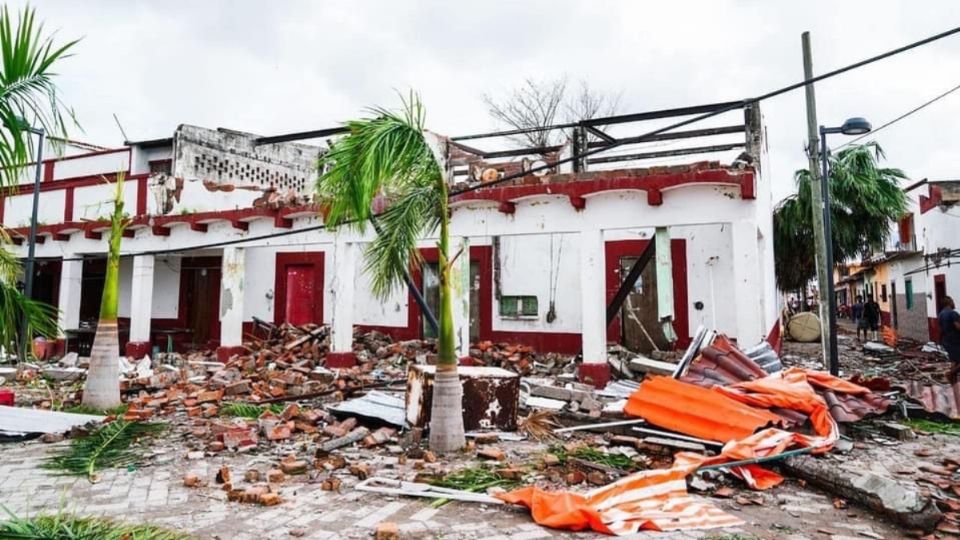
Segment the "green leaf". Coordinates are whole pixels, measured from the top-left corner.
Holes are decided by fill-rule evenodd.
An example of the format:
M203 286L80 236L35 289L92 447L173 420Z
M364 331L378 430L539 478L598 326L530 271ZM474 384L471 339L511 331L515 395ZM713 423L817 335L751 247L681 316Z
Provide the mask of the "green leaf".
M140 464L139 454L131 447L134 443L147 436L154 435L165 429L165 425L160 423L143 423L118 420L100 427L86 436L74 439L68 447L55 453L42 465L44 468L56 470L68 475L85 476L92 480L97 469L133 466Z

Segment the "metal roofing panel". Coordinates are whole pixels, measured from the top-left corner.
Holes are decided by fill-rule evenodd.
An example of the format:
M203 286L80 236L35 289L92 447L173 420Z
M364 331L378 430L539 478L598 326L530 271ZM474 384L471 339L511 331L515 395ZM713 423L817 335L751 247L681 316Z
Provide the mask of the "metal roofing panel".
M654 376L644 380L637 391L629 398L624 411L629 415L642 418L654 425L692 436L720 442L742 439L752 434L759 428L781 420L778 416L769 411L748 406L710 389L662 376Z
M91 422L100 422L104 421L104 416L69 413L38 409L32 409L16 407L0 406L0 432L17 434L30 433L62 433Z
M932 385L925 385L918 381L912 380L906 384L907 395L921 403L925 410L932 413L940 413L952 419L960 419L960 382L955 383L951 386L938 384Z
M406 425L405 412L405 404L403 399L395 396L374 390L364 396L342 402L329 408L333 413L350 414L370 418L376 418L391 424L402 427Z
M727 340L721 336L716 339L713 344L703 349L680 380L708 388L715 385L726 386L767 376L767 372L751 359L738 350ZM813 385L819 395L825 399L836 421L842 423L857 421L870 414L881 414L890 405L888 400L876 394L859 395L838 393ZM788 424L804 424L807 419L806 415L793 410L773 409Z

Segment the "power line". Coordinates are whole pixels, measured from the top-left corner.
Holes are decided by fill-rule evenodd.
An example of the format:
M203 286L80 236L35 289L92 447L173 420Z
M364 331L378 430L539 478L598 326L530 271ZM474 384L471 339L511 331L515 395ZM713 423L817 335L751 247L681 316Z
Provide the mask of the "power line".
M879 127L865 134L832 149L831 152L840 150L865 138L872 136L878 132L920 111L960 89L960 84L959 84L942 93L905 113L885 123Z
M960 32L960 26L954 28L828 72L810 79L779 88L753 98L729 102L723 107L659 128L636 137L614 141L604 146L586 150L574 155L509 175L491 182L479 184L451 192L447 197L454 197L481 189L485 189L538 172L552 169L559 165L581 159L627 144L642 142L644 138L648 138L719 115L742 108L751 103L758 103L842 74L950 36ZM247 237L186 247L121 254L123 258L141 255L160 255L220 247L269 239L325 229L325 224L300 229L283 231L253 237ZM62 260L80 260L105 258L106 254L88 257L66 259ZM347 225L357 220L348 220L339 225Z

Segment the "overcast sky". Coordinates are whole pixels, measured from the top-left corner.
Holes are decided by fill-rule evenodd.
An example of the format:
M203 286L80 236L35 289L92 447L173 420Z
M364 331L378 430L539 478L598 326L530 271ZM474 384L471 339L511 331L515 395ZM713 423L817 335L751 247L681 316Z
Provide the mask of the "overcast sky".
M60 40L83 38L59 69L63 97L74 109L84 131L75 138L103 145L119 145L124 140L112 117L115 112L131 140L168 137L180 123L272 134L329 127L360 114L367 105L397 105L396 89L418 89L427 108L429 128L447 134L465 134L498 127L488 116L480 96L504 92L529 77L585 79L597 90L620 94L622 113L740 99L802 79L800 33L808 29L813 35L815 72L819 73L960 25L960 6L954 1L844 1L769 2L764 0L643 2L585 1L387 1L228 1L44 0L31 3ZM816 88L820 123L837 125L848 116L863 115L877 126L960 83L960 34L823 83ZM891 166L901 167L912 179L959 177L960 91L877 135ZM765 175L778 199L791 191L793 170L806 166L804 101L802 90L761 104L769 138L771 168Z

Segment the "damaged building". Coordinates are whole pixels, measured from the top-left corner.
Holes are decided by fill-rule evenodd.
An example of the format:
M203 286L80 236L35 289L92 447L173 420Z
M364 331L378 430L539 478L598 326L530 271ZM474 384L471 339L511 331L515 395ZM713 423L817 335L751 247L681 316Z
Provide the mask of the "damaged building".
M471 341L507 341L567 354L583 353L579 377L599 385L609 379L608 342L639 351L685 348L699 325L713 328L748 346L761 341L775 326L778 312L773 267L770 182L761 177L766 156L760 110L754 103L717 115L713 127L637 137L659 123L730 107L728 103L584 121L561 132L565 144L544 148L508 148L503 133L451 138L447 149L457 185L478 187L451 198L453 246L464 246L465 287L456 287L459 353L466 358ZM81 352L96 322L105 268L112 184L122 172L130 224L125 233L120 279L121 341L128 356L139 357L157 349L216 348L222 360L238 352L255 321L329 324L334 335L327 366L352 365L353 328L376 329L399 339L431 337L433 330L410 290L396 290L387 301L372 295L362 253L375 231L326 230L315 194L317 160L327 145L182 124L170 138L133 142L116 149L82 148L43 162L34 296L59 308L62 333L57 347ZM18 256L26 257L33 185L22 184L0 204L3 225L11 230ZM423 267L412 269L412 279L423 292L428 306L437 304L435 238L422 238ZM618 148L488 187L484 183L599 147L615 140ZM611 302L634 267L635 280L620 302Z

